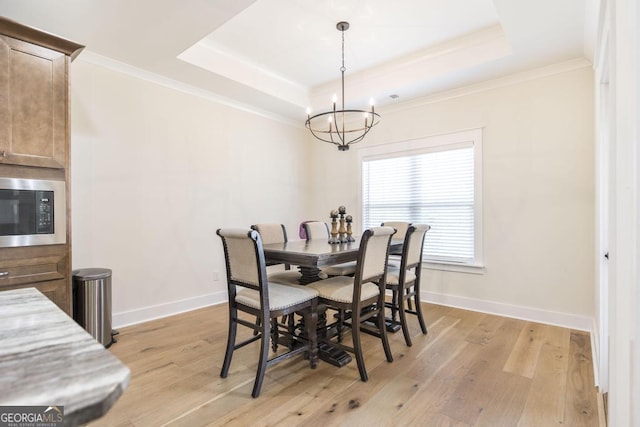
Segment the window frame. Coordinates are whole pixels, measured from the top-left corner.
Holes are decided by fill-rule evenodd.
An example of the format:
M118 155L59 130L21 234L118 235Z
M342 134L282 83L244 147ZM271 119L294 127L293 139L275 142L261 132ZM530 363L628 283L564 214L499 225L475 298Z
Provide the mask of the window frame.
M482 138L483 128L475 128L466 130L428 136L364 147L358 150L358 210L364 219L363 186L363 162L367 161L397 157L401 157L468 147L473 147L474 163L474 258L472 262L460 262L433 260L423 261L423 268L480 274L484 273L483 232L483 201ZM391 218L388 220L398 220L398 218Z

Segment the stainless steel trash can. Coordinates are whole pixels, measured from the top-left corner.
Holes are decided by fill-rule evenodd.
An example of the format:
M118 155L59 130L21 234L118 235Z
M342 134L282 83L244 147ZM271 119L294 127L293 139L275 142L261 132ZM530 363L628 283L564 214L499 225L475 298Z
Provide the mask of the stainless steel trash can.
M87 330L95 339L107 348L114 342L112 327L112 317L111 280L112 272L110 269L98 268L86 268L72 271L73 287L73 316L74 320Z

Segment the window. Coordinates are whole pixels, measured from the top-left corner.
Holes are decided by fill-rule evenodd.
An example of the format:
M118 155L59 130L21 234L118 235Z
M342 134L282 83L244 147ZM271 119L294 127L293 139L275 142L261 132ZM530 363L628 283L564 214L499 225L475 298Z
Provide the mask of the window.
M371 147L361 151L362 201L363 228L376 226L385 221L396 220L428 224L432 227L425 240L424 260L428 263L468 266L481 266L482 243L481 238L481 129Z

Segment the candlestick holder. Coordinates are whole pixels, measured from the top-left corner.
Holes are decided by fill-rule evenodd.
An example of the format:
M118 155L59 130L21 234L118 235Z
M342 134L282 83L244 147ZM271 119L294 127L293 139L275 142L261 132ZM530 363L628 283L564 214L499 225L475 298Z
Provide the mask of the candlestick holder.
M331 229L330 234L331 236L328 241L331 244L335 244L340 243L340 240L338 236L339 232L338 231L338 223L337 225L338 211L336 210L332 210L330 214L331 218Z
M340 226L338 231L339 235L339 242L344 243L348 242L346 230L345 226L345 222L344 213L341 213L340 216L339 222Z
M347 215L345 219L346 219L346 226L347 242L355 242L355 240L352 236L352 223L353 219L351 215Z

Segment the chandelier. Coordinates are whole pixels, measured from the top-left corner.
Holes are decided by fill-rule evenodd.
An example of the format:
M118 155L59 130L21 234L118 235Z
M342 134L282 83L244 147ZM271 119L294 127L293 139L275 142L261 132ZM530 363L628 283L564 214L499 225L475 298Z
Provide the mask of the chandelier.
M307 108L307 118L305 125L310 131L314 137L322 141L336 145L339 151L344 151L349 150L350 145L362 141L371 128L379 123L381 118L375 111L372 99L370 103L372 108L368 111L355 109L345 109L344 82L344 74L346 69L344 65L344 33L349 27L349 23L342 21L337 23L336 28L342 33L342 65L340 69L342 77L342 96L341 100L342 108L337 110L336 104L337 100L335 94L333 97L333 109L329 111L316 114L312 116L310 110Z

